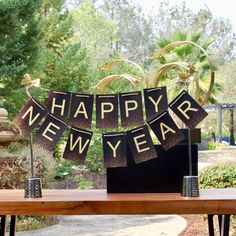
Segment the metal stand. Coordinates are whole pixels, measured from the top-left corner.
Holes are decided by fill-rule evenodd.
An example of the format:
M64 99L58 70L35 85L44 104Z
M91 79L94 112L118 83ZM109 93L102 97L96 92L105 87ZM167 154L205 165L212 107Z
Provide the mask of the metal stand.
M41 198L42 196L42 190L41 179L39 178L35 178L34 175L34 164L33 151L33 147L32 132L30 135L30 148L31 166L31 174L32 178L26 180L25 183L25 198Z
M189 176L185 176L183 177L182 194L180 194L184 197L199 197L199 191L198 176L193 176L192 173L192 151L191 134L191 130L192 129L188 128L188 146L189 164Z
M218 219L219 227L220 236L229 236L230 220L230 215L218 215ZM213 219L214 215L210 214L212 215L208 215L208 224L209 236L213 236L215 235L214 230L214 224Z

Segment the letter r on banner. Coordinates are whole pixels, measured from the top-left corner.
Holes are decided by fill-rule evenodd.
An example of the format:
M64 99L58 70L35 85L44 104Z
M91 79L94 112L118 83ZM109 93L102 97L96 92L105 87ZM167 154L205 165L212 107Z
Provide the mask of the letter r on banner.
M190 128L193 128L205 118L208 114L189 94L185 91L182 91L169 105L169 106L174 113Z

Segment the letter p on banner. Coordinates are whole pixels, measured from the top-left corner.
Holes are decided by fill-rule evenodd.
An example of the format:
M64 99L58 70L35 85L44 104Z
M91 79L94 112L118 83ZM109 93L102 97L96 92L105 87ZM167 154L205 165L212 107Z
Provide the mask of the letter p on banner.
M169 105L170 109L190 128L193 128L205 118L208 114L189 94L185 91L182 91Z

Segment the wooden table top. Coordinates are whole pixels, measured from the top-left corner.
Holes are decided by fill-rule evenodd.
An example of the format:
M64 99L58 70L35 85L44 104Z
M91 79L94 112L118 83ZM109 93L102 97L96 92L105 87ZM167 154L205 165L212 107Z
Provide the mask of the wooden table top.
M0 215L69 215L92 214L236 214L236 189L225 189L203 190L200 191L200 197L194 198L185 198L177 193L162 193L126 194L107 194L106 190L47 190L43 189L43 197L39 199L24 199L24 190L0 190Z

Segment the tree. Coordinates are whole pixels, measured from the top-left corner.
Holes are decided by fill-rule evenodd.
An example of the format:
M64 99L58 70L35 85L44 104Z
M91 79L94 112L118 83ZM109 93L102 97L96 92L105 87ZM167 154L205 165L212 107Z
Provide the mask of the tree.
M177 31L169 38L162 38L158 43L158 48L162 49L153 57L159 60L159 64L155 66L157 67L156 72L150 81L150 86L155 86L159 85L155 81L159 82L162 78L165 84L169 83L171 90L169 93L175 96L178 90L186 89L195 96L195 98L200 104L204 105L207 101L209 96L209 101L213 103L217 101L215 96L217 92L222 90L222 87L216 82L214 86L214 68L207 51L208 47L212 44L212 39L203 39L200 31L192 35L184 32ZM174 67L181 68L178 70L167 70Z
M86 53L86 49L81 47L80 41L73 43L70 40L73 35L73 26L72 17L68 11L64 7L64 0L57 0L51 1L45 0L42 5L40 26L42 31L41 37L39 41L40 52L37 67L35 67L34 76L41 78L42 85L43 87L73 92L84 92L89 90L89 73L90 61Z
M213 49L215 52L213 59L219 64L223 64L231 60L235 57L236 35L232 33L232 26L231 22L227 19L219 18L214 17L213 15L207 7L201 9L195 13L187 7L185 1L177 5L170 5L170 1L163 1L160 5L158 10L152 18L153 21L155 34L159 39L163 37L166 38L170 37L175 31L184 31L193 34L201 29L203 38L213 38L214 42L211 44L210 49Z
M120 52L127 58L138 63L143 62L147 59L154 48L154 44L155 38L153 33L152 24L149 18L145 17L142 11L141 7L132 3L131 1L123 0L104 0L101 5L105 15L110 19L115 22L118 28L118 38L116 43L114 46L115 50Z
M38 19L38 15L37 13L41 4L41 0L11 0L7 1L0 1L0 26L1 24L0 39L1 43L0 50L0 93L2 97L0 105L5 107L11 115L17 112L21 105L22 99L20 103L17 89L19 88L22 77L25 72L35 64L37 57L38 48L37 44L38 36L40 31L37 23Z

